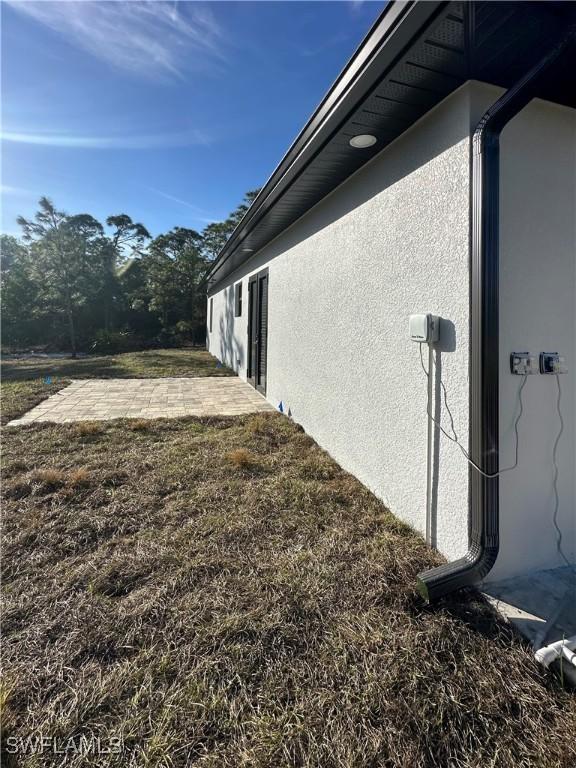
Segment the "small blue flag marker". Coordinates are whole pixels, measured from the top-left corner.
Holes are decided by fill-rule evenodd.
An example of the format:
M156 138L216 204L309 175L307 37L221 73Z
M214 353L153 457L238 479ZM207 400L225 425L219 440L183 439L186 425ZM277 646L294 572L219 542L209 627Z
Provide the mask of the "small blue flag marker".
M278 407L279 412L283 413L284 412L284 408L283 403L284 402L280 401Z
M47 384L51 384L52 382L52 377L50 376L46 376L44 379L44 383Z

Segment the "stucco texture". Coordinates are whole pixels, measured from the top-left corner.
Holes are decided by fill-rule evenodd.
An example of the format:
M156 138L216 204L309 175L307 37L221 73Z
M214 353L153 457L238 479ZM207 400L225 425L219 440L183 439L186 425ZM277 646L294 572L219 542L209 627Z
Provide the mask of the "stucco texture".
M233 285L242 278L247 297L247 277L266 265L269 269L268 400L275 405L282 401L286 410L343 466L381 497L398 517L424 532L426 495L426 378L421 368L418 346L406 336L409 314L430 311L444 318L437 357L448 391L457 431L467 440L468 410L469 156L470 100L468 88L457 92L251 260L244 269L214 290L213 329L207 340L211 352L246 377L247 301L240 318L234 317ZM459 450L449 442L437 440L434 479L434 541L448 557L460 556L467 548L468 470ZM435 414L441 416L440 399Z
M241 270L213 289L214 319L208 338L209 351L246 377L247 278L265 266L269 268L268 400L276 406L280 403L342 465L382 498L394 514L421 532L425 530L426 474L426 378L420 364L418 345L407 339L408 316L416 312L432 312L443 317L434 378L434 413L448 429L449 420L439 391L439 374L446 387L458 438L468 444L469 247L470 137L479 118L502 91L472 81L462 87L251 260ZM508 372L511 351L558 351L566 355L570 373L562 377L564 433L558 447L559 520L566 557L574 560L575 436L575 213L575 111L535 101L508 126L502 136L501 209L501 316L500 433L502 466L510 465L514 455L514 419L517 412L519 379ZM500 478L501 551L489 581L561 564L552 518L554 511L552 447L559 428L555 377L534 376L526 383L518 469ZM457 447L436 433L434 442L432 542L451 560L467 550L468 465ZM244 281L243 316L234 318L234 283Z
M517 403L518 379L509 373L509 356L512 351L559 352L565 356L568 372L558 377L561 387L560 409L564 425L557 448L558 478L557 524L562 535L561 549L567 559L574 564L576 551L575 476L576 384L576 110L535 100L510 122L502 135L501 150L500 316L500 396L501 466L510 465L515 457L512 424ZM558 549L558 532L553 523L555 509L553 447L561 427L557 406L557 381L553 375L529 376L524 389L525 410L520 425L519 467L515 471L502 476L500 483L501 552L490 579L512 577L532 570L563 566L565 562Z

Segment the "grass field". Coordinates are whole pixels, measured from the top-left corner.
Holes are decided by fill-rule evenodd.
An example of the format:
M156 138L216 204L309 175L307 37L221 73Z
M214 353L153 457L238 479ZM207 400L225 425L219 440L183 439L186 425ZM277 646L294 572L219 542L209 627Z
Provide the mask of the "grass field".
M220 376L233 374L230 370L223 366L219 366L215 358L205 350L194 348L184 349L163 349L104 356L90 356L74 360L70 358L45 358L37 357L2 361L2 377L4 381L40 378L47 376L65 378L130 378L155 377Z
M307 766L321 768L572 768L575 764L576 701L534 663L530 652L474 592L458 595L429 608L413 590L416 572L439 561L418 536L394 519L378 500L343 470L291 421L275 413L242 417L40 425L4 429L3 536L3 629L2 725L4 738L42 734L61 741L93 734L105 745L111 737L121 740L122 753L94 756L68 754L66 765L248 767ZM47 752L11 763L28 767L61 765L62 756Z

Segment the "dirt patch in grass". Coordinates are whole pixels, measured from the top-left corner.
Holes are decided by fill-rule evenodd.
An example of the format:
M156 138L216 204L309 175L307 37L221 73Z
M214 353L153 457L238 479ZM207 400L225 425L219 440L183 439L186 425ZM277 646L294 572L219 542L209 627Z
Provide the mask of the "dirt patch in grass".
M3 534L3 734L24 738L39 733L61 740L93 733L104 745L112 737L122 739L123 754L92 757L68 754L66 766L271 766L422 768L574 768L575 700L537 667L527 649L475 593L461 594L429 608L414 594L415 573L439 561L416 535L392 517L378 500L340 468L291 422L275 413L242 418L154 420L144 429L126 429L128 422L114 421L84 435L76 425L35 425L5 432L4 459L10 475L5 483ZM22 766L57 766L63 757L46 753L19 759ZM264 471L237 470L229 456L245 451ZM32 491L17 498L9 491L19 483Z
M148 429L150 425L150 421L146 419L134 419L128 421L126 425L129 430L136 431L140 431Z
M101 423L94 421L88 421L84 422L80 422L75 424L73 429L76 436L83 437L90 437L101 434L103 430L103 427Z
M258 467L260 462L257 456L250 451L244 448L237 448L226 453L226 459L231 466L237 469L252 469Z

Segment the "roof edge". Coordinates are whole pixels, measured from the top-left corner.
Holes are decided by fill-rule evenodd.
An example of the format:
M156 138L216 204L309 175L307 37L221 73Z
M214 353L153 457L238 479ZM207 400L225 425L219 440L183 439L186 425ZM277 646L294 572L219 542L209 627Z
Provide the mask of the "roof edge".
M235 229L212 266L207 277L209 283L218 282L226 276L227 272L217 275L248 234L281 196L283 192L302 171L361 99L418 33L446 2L419 2L415 0L391 0L370 30L288 150ZM249 252L243 262L253 257L255 252Z

